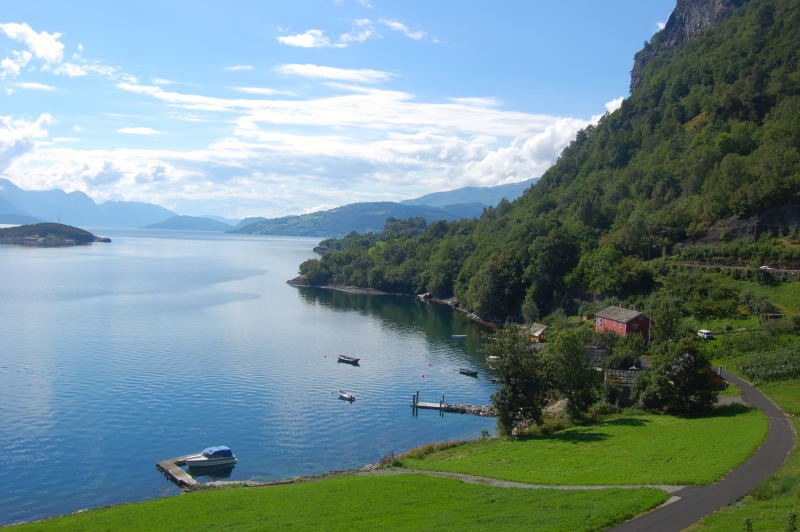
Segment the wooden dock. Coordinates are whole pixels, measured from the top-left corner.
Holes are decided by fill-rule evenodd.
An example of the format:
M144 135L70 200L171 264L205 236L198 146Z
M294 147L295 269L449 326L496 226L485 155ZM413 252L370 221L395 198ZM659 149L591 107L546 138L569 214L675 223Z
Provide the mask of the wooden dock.
M185 465L185 460L189 455L182 456L161 461L156 464L156 468L162 472L169 479L179 486L188 489L194 489L200 487L203 483L196 480L187 472L179 467Z
M496 417L496 411L493 406L487 405L474 405L454 403L447 403L443 394L438 403L419 401L419 390L412 397L412 403L411 405L414 410L421 409L436 410L444 413L445 412L475 415L485 417Z

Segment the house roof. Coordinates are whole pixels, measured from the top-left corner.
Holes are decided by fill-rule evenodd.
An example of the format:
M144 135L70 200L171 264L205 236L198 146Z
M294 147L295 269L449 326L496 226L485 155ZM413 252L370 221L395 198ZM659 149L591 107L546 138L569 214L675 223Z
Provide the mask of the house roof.
M547 330L548 326L538 323L534 323L530 326L529 330L529 334L530 334L534 336L538 336L545 332Z
M613 320L619 322L626 323L634 319L643 314L639 311L626 309L614 306L610 306L596 313L596 316Z

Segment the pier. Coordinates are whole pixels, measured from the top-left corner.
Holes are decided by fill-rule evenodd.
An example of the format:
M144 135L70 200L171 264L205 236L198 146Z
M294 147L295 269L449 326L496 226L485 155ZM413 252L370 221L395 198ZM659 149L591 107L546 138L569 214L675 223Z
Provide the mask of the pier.
M179 467L185 465L185 460L189 455L182 456L161 461L156 464L156 468L162 472L166 477L179 486L188 489L194 489L200 487L203 483L196 480L187 472Z
M419 390L412 397L412 403L411 405L415 412L419 409L437 410L443 413L445 412L465 414L469 414L484 417L496 417L496 411L494 407L489 405L476 405L453 403L446 403L444 393L438 403L428 402L423 402L419 400Z

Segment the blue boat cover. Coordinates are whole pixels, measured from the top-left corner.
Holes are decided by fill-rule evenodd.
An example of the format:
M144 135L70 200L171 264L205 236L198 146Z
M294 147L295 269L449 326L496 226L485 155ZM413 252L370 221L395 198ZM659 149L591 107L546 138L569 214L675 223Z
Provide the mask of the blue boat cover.
M230 448L226 446L215 446L213 447L209 447L203 450L202 455L208 457L233 457L233 454Z

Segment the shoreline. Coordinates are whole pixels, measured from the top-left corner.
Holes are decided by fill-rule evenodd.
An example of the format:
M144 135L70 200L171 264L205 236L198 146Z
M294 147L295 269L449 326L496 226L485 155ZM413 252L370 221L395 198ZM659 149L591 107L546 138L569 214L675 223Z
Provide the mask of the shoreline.
M468 319L484 327L495 330L501 328L504 323L499 321L493 321L485 319L473 312L460 306L457 299L454 297L443 299L432 297L429 293L419 294L401 293L387 292L371 288L347 285L316 285L309 283L306 279L299 277L285 281L289 285L298 288L317 288L361 295L387 296L404 297L414 298L424 303L432 303L447 306L454 310L465 314Z

